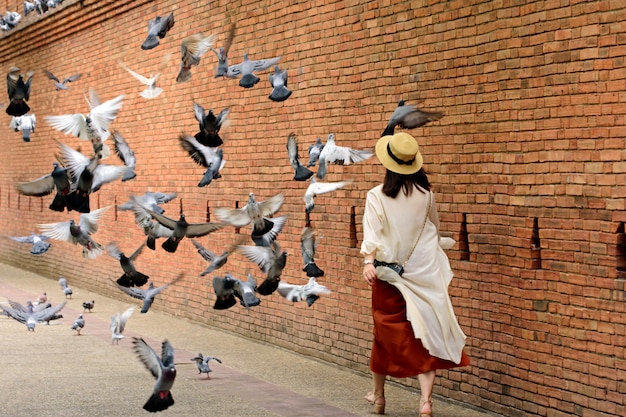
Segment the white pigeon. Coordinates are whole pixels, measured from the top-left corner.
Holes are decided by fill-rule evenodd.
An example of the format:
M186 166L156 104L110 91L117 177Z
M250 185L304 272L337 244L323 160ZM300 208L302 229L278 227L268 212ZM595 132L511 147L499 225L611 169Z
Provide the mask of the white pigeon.
M320 179L324 179L327 172L327 164L331 163L345 165L364 161L372 157L374 153L370 150L356 150L348 147L338 146L335 143L335 136L332 132L328 137L327 141L320 153L319 158L319 167L316 175Z
M160 75L160 72L158 72L148 78L135 72L126 66L123 62L119 62L119 65L128 72L139 81L148 87L140 93L140 96L146 99L152 99L157 97L163 92L162 88L156 86L156 83Z
M116 315L111 317L110 327L112 334L112 344L119 344L119 340L125 337L122 333L123 333L126 323L134 311L135 307L128 307L123 313L118 311Z
M36 118L35 114L28 114L20 116L13 116L10 122L9 127L15 131L22 131L22 137L24 142L30 142L30 134L35 131L36 122Z
M337 190L353 182L349 180L334 182L325 182L327 183L317 182L312 176L310 179L311 182L306 191L304 197L305 205L305 209L308 214L313 210L314 206L314 199L316 195L326 193Z
M326 287L317 283L316 277L310 277L308 283L304 285L296 285L285 283L284 281L280 281L277 289L277 292L289 301L294 302L306 301L309 307L318 299L320 295L326 295L332 292Z

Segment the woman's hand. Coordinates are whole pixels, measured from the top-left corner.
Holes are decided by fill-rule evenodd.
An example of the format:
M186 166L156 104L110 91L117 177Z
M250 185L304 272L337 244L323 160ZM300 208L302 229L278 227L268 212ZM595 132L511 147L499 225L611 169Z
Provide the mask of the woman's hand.
M374 282L378 277L377 276L376 270L373 264L365 264L363 270L363 276L368 285L372 286Z

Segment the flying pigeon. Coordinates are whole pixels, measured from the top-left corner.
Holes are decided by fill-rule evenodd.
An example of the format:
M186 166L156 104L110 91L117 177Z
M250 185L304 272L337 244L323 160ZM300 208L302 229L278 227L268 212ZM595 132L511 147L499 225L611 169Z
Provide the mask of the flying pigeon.
M314 260L317 244L314 230L310 227L306 227L302 230L301 237L301 251L305 266L302 271L306 272L308 277L319 277L324 275L324 272L316 265Z
M148 213L147 208L142 207L143 203L139 203L134 197L131 197L131 208L133 211L135 218L135 222L143 229L144 233L147 237L146 246L152 250L156 250L156 239L161 238L168 238L172 236L173 230L162 225L158 222ZM162 209L158 211L152 210L156 212L162 212Z
M198 252L210 265L199 275L204 276L220 268L226 264L228 259L228 256L235 250L237 245L233 245L225 250L219 255L204 247L200 243L193 239L191 240Z
M308 169L301 164L299 160L298 149L298 145L295 133L290 133L287 143L287 148L289 160L291 165L294 169L295 173L293 179L297 181L304 181L308 179L313 176L313 172Z
M162 342L161 358L142 338L133 337L133 350L139 359L150 372L157 381L154 386L152 394L143 407L147 412L157 412L165 410L174 404L174 400L170 391L173 385L176 376L176 372L174 360L174 350L167 339Z
M73 322L71 329L76 331L78 336L82 335L81 334L81 330L83 329L85 325L85 321L82 314L80 314L78 318Z
M158 16L148 22L148 33L147 37L142 44L140 49L147 50L152 49L158 45L159 45L159 39L157 38L163 39L166 35L169 30L173 27L174 23L174 16L172 11L168 16L164 17Z
M119 62L119 65L128 72L141 83L148 87L140 93L140 96L146 99L153 99L159 96L163 92L163 88L157 87L156 83L160 75L160 71L148 78L135 72L126 66L123 62Z
M25 82L23 75L19 73L20 69L17 67L12 67L7 74L7 89L10 102L6 109L6 113L12 116L21 116L29 112L30 108L26 103L29 99L31 84L33 75L33 71L27 74L27 79Z
M134 196L127 202L118 206L118 209L124 211L133 209L133 204L139 204L142 208L154 211L161 215L166 211L158 205L166 203L177 197L177 193L173 193L169 194L160 192L148 192L141 196Z
M185 237L198 237L203 236L218 230L226 226L223 223L209 222L193 224L187 222L183 213L181 213L178 221L174 220L163 215L158 214L150 210L146 210L152 217L155 220L165 227L173 230L172 234L161 246L168 252L172 253L176 252L178 246L181 240Z
M64 222L45 224L39 224L38 226L44 234L48 235L53 239L66 241L75 244L80 244L83 248L83 257L93 259L99 255L104 251L104 247L92 239L91 234L97 232L98 228L98 222L101 217L111 207L108 206L88 213L84 213L80 215L80 220L77 225L73 219Z
M397 107L392 114L385 129L382 134L382 136L393 135L396 126L406 129L413 129L424 125L430 122L439 120L443 117L443 113L439 112L426 112L412 105L405 105L405 100L400 100Z
M223 152L221 148L208 147L198 142L194 137L183 134L179 134L179 142L181 146L197 164L206 168L205 174L197 186L202 187L209 185L213 179L217 179L221 178L220 171L224 165Z
M267 274L266 278L256 290L259 294L266 295L272 294L278 286L281 274L286 264L287 252L282 250L275 240L269 247L263 246L246 246L242 245L238 246L238 250L247 258L258 265L262 272Z
M118 288L119 289L132 297L143 301L143 305L140 313L144 314L148 312L153 302L155 297L171 285L176 283L181 280L185 275L181 273L171 282L156 288L151 280L147 289L133 288L125 287L115 283Z
M92 301L86 301L82 303L83 309L84 307L84 313L87 309L91 314L91 310L95 307L95 300L90 300Z
M201 33L199 33L194 35L184 38L181 44L181 59L180 70L176 80L178 82L183 82L187 81L191 78L192 74L190 70L192 66L196 66L199 65L200 59L212 46L217 36L213 35L206 37Z
M321 142L321 138L317 137L319 138L316 138L316 142L313 144L309 145L308 149L309 161L307 164L307 167L315 166L319 158L321 152L324 146L325 145Z
M56 318L60 318L58 314L66 304L66 302L64 302L55 306L47 307L40 310L35 310L34 305L30 302L27 303L27 307L23 307L19 303L10 301L10 307L7 307L0 304L0 308L4 313L6 315L26 325L28 331L35 331L36 324L42 322L48 322Z
M194 115L199 124L200 131L195 135L195 139L202 145L210 147L219 147L223 142L219 134L220 128L227 123L226 119L229 113L229 109L225 108L216 116L211 108L207 114L204 108L195 102L193 104Z
M288 218L287 216L280 216L276 217L272 217L271 221L273 224L272 228L264 234L260 235L252 235L251 237L253 242L258 246L270 246L272 242L276 239L278 235L282 230Z
M124 138L116 131L111 132L114 142L114 149L117 155L124 164L128 169L124 173L121 179L124 182L132 179L136 177L136 174L134 170L136 165L136 160L134 152L130 148L128 144Z
M222 208L217 208L215 213L220 220L236 227L243 227L250 223L253 223L252 237L257 237L262 236L271 231L274 225L273 221L267 218L277 212L283 204L284 199L284 195L280 193L260 203L256 201L254 193L250 192L248 202L243 208L230 209Z
M63 79L62 81L56 76L51 72L45 69L44 72L49 79L55 81L55 87L57 91L62 90L67 90L69 87L65 84L76 81L80 79L82 75L81 73L74 74L68 77Z
M240 299L240 304L246 308L258 306L261 302L256 295L257 284L252 275L248 273L248 281L244 282L228 273L223 277L214 277L212 282L216 296L216 300L213 308L219 310L228 309L236 304L236 299Z
M339 189L353 182L349 180L334 182L317 182L312 176L310 179L311 182L306 191L304 196L305 206L305 210L308 214L312 211L315 205L314 199L316 195L331 192Z
M8 127L15 131L22 131L22 138L24 142L30 142L31 136L31 132L35 131L36 122L36 118L35 114L28 114L20 116L13 116Z
M236 24L234 22L230 28L225 42L223 47L220 47L219 50L212 47L211 48L214 53L218 59L218 66L217 66L215 78L223 77L227 77L228 65L228 52L234 38L236 28Z
M319 167L316 175L320 179L324 179L327 172L327 164L333 163L343 165L348 165L351 163L355 163L364 161L370 158L374 153L370 150L356 150L348 147L338 146L335 143L335 136L331 133L328 137L327 141L319 156Z
M41 197L51 194L56 188L56 193L54 198L49 207L52 210L61 212L68 208L68 210L73 210L66 197L72 192L69 171L56 162L54 162L52 172L30 182L18 183L16 187L22 195Z
M282 57L278 57L269 59L255 60L251 60L248 58L248 54L244 54L242 63L228 66L227 77L232 78L237 78L241 77L239 84L242 87L247 88L251 88L261 80L252 73L255 72L264 70L276 64Z
M199 372L199 374L206 373L207 375L207 379L211 379L209 373L212 372L208 364L209 360L214 360L220 364L223 362L218 358L209 356L203 357L203 353L199 353L196 357L190 359L191 361L195 361Z
M133 263L133 262L142 251L146 243L142 243L129 257L125 256L123 252L122 253L114 242L108 244L106 248L109 255L115 258L119 261L124 273L116 282L120 285L127 287L142 286L148 281L149 276L137 271Z
M30 253L34 255L41 255L47 252L51 245L51 244L45 241L49 239L49 237L42 234L36 234L31 232L30 236L10 236L9 238L17 242L22 243L27 243L32 245Z
M123 313L118 311L116 315L111 317L110 327L112 335L112 344L119 344L120 339L124 338L123 333L126 323L134 311L134 307L128 307Z
M277 292L288 300L288 301L295 302L306 300L307 304L309 307L322 295L330 294L331 292L328 288L317 283L316 277L310 277L308 283L304 285L293 285L281 281L278 285Z
M271 85L273 89L268 98L273 101L278 102L284 101L289 98L292 93L292 91L287 88L288 75L286 70L280 70L278 65L274 65L274 73L269 74L269 80Z

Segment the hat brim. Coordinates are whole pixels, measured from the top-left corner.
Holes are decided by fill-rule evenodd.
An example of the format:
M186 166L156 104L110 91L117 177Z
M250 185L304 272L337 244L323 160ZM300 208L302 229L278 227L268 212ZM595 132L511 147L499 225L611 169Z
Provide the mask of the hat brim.
M391 135L387 135L380 138L376 144L375 149L376 155L380 162L384 166L389 170L395 173L407 175L413 174L419 171L423 165L423 158L420 152L418 151L412 164L400 164L393 160L387 151L387 147L389 142L393 136Z

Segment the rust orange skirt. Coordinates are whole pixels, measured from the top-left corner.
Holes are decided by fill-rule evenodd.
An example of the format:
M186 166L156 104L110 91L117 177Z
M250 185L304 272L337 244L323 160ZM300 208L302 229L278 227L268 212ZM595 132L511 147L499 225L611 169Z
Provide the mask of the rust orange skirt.
M469 365L470 361L469 357L463 352L460 363L458 364L432 356L423 346L420 340L415 338L410 322L406 319L406 304L399 290L387 282L376 280L372 288L372 308L374 323L374 340L371 353L370 368L374 373L386 375L399 378L410 377L433 370L442 369L447 369Z

